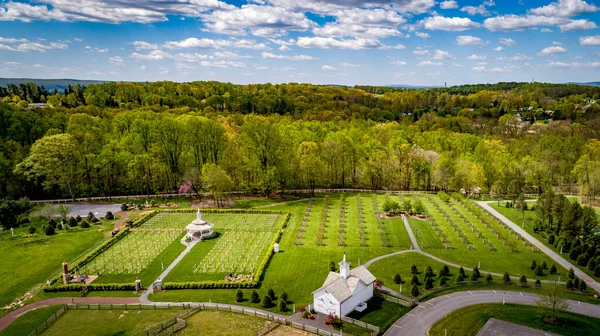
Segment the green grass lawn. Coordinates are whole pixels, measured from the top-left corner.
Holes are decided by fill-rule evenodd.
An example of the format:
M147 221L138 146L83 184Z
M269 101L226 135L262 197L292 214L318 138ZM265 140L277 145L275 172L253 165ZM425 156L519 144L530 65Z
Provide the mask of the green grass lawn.
M374 325L379 326L382 334L394 324L398 319L411 310L410 308L404 307L378 297L374 297L367 302L367 309L362 312L353 311L349 316L349 317Z
M6 328L0 332L0 336L28 336L32 332L38 327L42 325L47 319L58 311L61 306L51 306L47 307L42 307L26 313L22 315Z
M483 304L465 307L450 314L443 319L437 322L429 331L429 336L465 336L476 335L489 319L493 318L549 332L567 336L592 335L596 335L600 333L600 319L597 319L576 314L564 312L559 314L561 323L557 326L544 323L542 318L538 313L537 308L533 306L527 306L508 304L504 305L500 304Z
M48 329L44 334L46 336L61 336L66 334L81 335L87 335L91 334L98 335L137 335L145 330L158 325L163 321L182 313L182 310L130 310L126 311L116 310L70 310Z
M412 218L407 219L421 249L440 249L444 248L444 246L439 238L429 223L429 222Z
M177 335L204 335L227 336L253 336L264 327L267 321L259 317L219 311L202 311L191 316L188 320L188 327Z
M534 277L533 271L529 267L534 259L538 264L545 260L549 267L554 263L549 257L540 252L535 253L531 251L531 247L526 247L523 241L518 240L516 235L512 235L510 230L502 225L495 223L491 228L487 228L484 223L468 211L464 205L454 199L450 201L451 207L436 196L427 197L423 196L412 196L421 198L429 214L436 222L447 237L453 248L448 250L425 247L423 250L445 260L468 267L474 267L481 263L481 269L491 272L500 273L508 272L512 275ZM452 228L444 215L456 224L456 229ZM556 264L559 273L566 274L566 270ZM517 247L518 252L511 252L510 243ZM489 251L488 242L495 247L496 251ZM469 244L464 244L461 234L468 240ZM547 272L539 279L545 279L549 277ZM505 239L508 245L496 235L499 234ZM466 249L468 245L474 246L473 250ZM478 237L478 230L482 237ZM464 216L465 220L459 216Z
M489 205L516 224L522 226L523 222L524 224L523 228L531 235L546 246L560 254L560 250L548 243L549 234L544 232L535 233L533 229L536 217L535 211L524 211L524 221L523 220L523 212L514 208L505 208L505 202L500 202L500 206L497 202L489 203ZM588 270L587 267L583 267L577 266L576 262L570 259L568 253L563 253L562 257L587 274L592 277L597 279L599 278L593 276L593 271ZM536 203L532 202L528 202L527 204L530 208Z
M43 283L53 275L59 273L62 261L71 261L99 244L103 241L105 234L97 231L103 226L93 226L87 229L71 229L67 231L57 230L57 235L47 237L42 233L32 238L11 237L10 232L4 232L0 241L0 253L3 257L0 261L0 281L2 285L0 289L0 307L7 305L16 298L22 296L37 284ZM25 229L20 228L15 230L15 234L22 233Z

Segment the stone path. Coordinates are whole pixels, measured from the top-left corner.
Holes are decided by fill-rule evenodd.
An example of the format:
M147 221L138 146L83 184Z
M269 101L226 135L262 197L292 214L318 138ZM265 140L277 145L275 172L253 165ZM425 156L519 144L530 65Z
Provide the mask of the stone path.
M195 240L187 244L187 246L185 250L181 252L179 256L161 273L157 279L161 279L164 280L169 273L191 250L196 244L200 242L200 240ZM149 294L153 292L152 288L152 284L141 284L147 286L147 288L141 295L139 301L143 304L147 304L152 302L148 298Z
M530 242L532 244L566 269L573 269L576 275L587 283L588 287L593 288L596 292L600 292L600 283L596 282L595 280L555 252L532 236L522 228L508 219L490 206L488 203L494 201L479 201L477 204L499 219Z
M405 215L402 215L402 219L407 232L411 240L413 247L414 250L419 251L420 251L420 247L419 246L416 238L407 220Z
M449 314L464 307L478 304L491 303L508 303L535 306L539 296L535 294L511 291L489 290L475 290L450 293L422 303L398 320L386 331L385 336L402 336L406 335L417 336L427 336L430 328L437 322ZM569 311L575 313L597 318L600 318L600 306L572 300L565 300L569 305Z
M135 304L139 303L138 298L110 297L96 297L74 298L68 298L54 298L32 303L15 310L0 318L0 332L4 329L19 317L28 312L43 307L55 305L60 305L72 303L89 304Z

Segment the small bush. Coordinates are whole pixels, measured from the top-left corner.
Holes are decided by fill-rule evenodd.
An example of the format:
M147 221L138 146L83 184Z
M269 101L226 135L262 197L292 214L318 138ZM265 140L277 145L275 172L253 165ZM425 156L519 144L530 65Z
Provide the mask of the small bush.
M573 290L574 286L573 280L571 279L569 279L566 283L566 288L569 290Z
M552 245L554 244L555 240L556 239L554 235L553 234L549 236L548 241L549 244Z
M549 274L550 273L551 275L555 275L557 273L557 269L555 265L553 264L550 268Z
M431 277L427 277L425 280L424 290L425 288L425 290L429 290L433 288L433 282Z
M444 276L448 276L450 273L450 271L447 265L445 265L443 266Z
M269 289L267 293L267 294L271 299L272 300L276 299L275 298L275 293L273 289Z
M34 234L37 230L35 226L32 225L28 227L28 230L29 234Z
M585 281L582 280L579 285L578 288L581 291L585 291L587 289L587 285Z
M569 269L568 274L568 278L571 279L575 279L575 274L573 269L571 269L573 268Z
M281 299L279 299L277 307L280 312L284 312L287 311L287 304L285 300Z
M416 297L418 297L420 294L419 290L417 286L413 286L411 289L411 296Z
M535 260L533 260L530 266L531 271L532 270L535 270L537 266L537 264Z
M70 217L68 223L68 224L70 227L74 227L78 225L78 223L76 219L72 217Z
M243 300L243 291L240 289L239 288L236 292L235 299L236 302L242 302Z
M78 223L82 221L82 217L78 215L76 216L76 220Z
M127 211L129 207L128 206L127 204L121 204L120 208L122 212L123 211Z
M417 276L418 275L413 275L411 278L410 284L413 285L417 285L419 284L419 280Z
M523 287L527 285L527 279L525 275L522 275L520 279L520 283L522 287L523 285Z
M479 267L475 267L473 270L473 275L474 275L476 279L480 277L481 276L478 268Z
M260 298L259 293L255 290L253 290L251 294L250 302L251 301L253 303L258 303L260 302Z
M548 268L547 265L546 261L544 259L540 265L543 270L547 269Z
M48 222L48 225L56 229L57 227L57 223L54 219L50 219Z
M464 276L460 273L459 272L456 276L455 281L455 283L459 283L464 281Z
M418 272L417 266L414 263L411 267L411 274L417 274Z
M50 236L55 234L55 230L52 226L48 225L47 225L43 227L43 228L45 235Z
M270 308L272 305L272 298L267 295L265 295L262 300L261 302L261 306L264 308Z
M91 220L95 217L93 213L90 211L87 215L88 222L89 221L93 221Z
M397 273L397 275L396 273L393 279L393 282L396 284L401 284L402 282L401 276Z
M600 264L597 264L594 270L594 276L599 277L600 277Z
M507 284L511 282L511 280L510 276L508 272L504 272L506 273L503 276L503 281L506 285Z
M280 299L283 300L287 303L288 299L288 295L284 290L280 295Z
M86 220L82 220L81 225L80 223L81 228L89 228L90 226L90 225Z
M110 220L114 220L114 218L115 218L113 213L111 211L107 211L106 216L105 214L105 219Z
M486 277L486 283L491 284L493 282L493 278L491 274L489 272Z
M424 277L433 277L433 271L430 265L429 264L426 268Z
M473 272L470 278L471 281L474 282L478 282L478 276L474 273Z
M445 277L441 277L439 280L439 286L441 287L445 287L447 284L446 278Z

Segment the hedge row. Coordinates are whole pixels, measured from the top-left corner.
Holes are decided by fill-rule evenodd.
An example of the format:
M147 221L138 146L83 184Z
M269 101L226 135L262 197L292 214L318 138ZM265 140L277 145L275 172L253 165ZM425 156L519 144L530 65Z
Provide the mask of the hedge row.
M135 284L95 284L71 284L67 285L47 286L44 287L44 292L57 292L80 291L86 289L90 291L108 291L131 290L135 290Z
M264 210L250 209L202 209L200 213L231 213L262 214L282 214L285 212L279 211ZM196 213L198 209L160 209L155 212L176 213Z

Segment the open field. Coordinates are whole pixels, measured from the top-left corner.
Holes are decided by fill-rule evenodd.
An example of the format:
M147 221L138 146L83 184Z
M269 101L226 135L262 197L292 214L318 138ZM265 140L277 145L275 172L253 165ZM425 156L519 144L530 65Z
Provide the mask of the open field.
M46 336L56 336L68 334L79 335L89 335L92 330L94 335L137 335L145 330L158 325L163 321L182 313L182 310L130 310L126 311L116 310L70 310L53 324L47 331L43 333Z
M0 253L3 257L0 261L0 281L3 285L0 289L0 307L3 307L24 294L37 284L43 283L59 270L63 261L71 261L101 243L105 237L104 233L96 231L104 226L93 226L87 229L72 228L66 231L57 229L57 234L53 236L46 236L39 231L35 236L29 237L25 228L19 228L15 230L15 237L12 237L10 232L4 232L0 241Z
M58 311L61 306L49 306L47 307L42 307L26 313L22 315L6 328L0 332L0 336L27 336L54 314Z
M490 318L493 318L549 332L567 336L592 335L597 335L600 331L600 320L585 316L566 312L558 313L561 323L556 326L545 323L539 315L536 307L508 304L504 305L500 304L484 304L466 307L452 313L436 323L429 331L429 336L475 336Z

